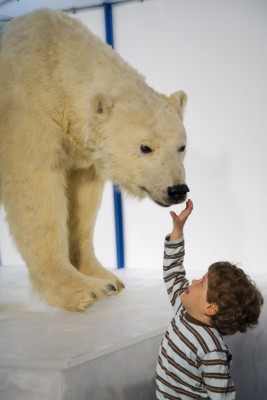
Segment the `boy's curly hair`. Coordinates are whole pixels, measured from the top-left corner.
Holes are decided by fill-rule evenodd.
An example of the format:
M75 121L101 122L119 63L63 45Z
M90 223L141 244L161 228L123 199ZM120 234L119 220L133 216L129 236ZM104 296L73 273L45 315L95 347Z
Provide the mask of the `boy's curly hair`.
M238 331L245 332L248 327L252 328L257 326L262 304L263 304L263 297L253 281L245 274L243 270L235 265L228 262L223 261L214 263L208 268L208 283L207 302L218 305L218 312L212 318L212 325L223 335L232 335Z

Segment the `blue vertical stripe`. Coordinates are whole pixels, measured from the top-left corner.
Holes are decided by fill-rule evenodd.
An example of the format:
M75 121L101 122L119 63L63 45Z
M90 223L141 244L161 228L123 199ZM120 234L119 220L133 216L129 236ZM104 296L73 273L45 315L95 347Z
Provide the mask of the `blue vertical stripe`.
M116 242L117 262L117 268L120 269L125 267L124 259L124 244L123 225L123 221L122 202L121 193L118 187L114 185L113 188L114 207L115 219ZM106 38L106 42L114 49L113 32L112 4L104 2L104 6L105 22Z

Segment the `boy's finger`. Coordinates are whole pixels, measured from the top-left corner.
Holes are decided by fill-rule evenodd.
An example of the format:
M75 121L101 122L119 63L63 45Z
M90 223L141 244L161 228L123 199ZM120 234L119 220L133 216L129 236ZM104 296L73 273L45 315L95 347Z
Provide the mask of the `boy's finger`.
M177 215L174 211L170 211L170 214L174 220L175 217L177 217Z
M186 204L188 208L189 207L191 209L193 209L193 203L191 199L188 199Z

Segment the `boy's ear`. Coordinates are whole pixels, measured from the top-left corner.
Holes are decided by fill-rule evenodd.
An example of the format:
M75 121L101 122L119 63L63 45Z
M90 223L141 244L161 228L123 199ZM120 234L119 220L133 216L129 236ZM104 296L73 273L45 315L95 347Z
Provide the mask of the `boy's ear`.
M213 315L217 314L219 309L218 308L217 304L213 303L209 303L206 308L206 315L210 317L214 316Z

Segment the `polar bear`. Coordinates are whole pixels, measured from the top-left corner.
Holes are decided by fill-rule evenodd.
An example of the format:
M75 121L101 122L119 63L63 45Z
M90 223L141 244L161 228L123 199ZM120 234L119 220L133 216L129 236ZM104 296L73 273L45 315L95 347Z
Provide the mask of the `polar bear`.
M186 134L182 119L187 95L181 90L168 97L153 90L141 75L123 60L117 53L95 36L79 21L63 13L47 9L43 9L16 18L6 25L1 42L0 57L0 166L1 194L11 232L19 250L27 265L33 287L49 305L59 306L69 310L83 310L99 299L119 292L124 284L110 271L101 266L94 253L93 242L94 227L105 181L110 180L132 195L141 198L147 196L160 205L167 206L185 201L188 191L183 163L186 147Z

